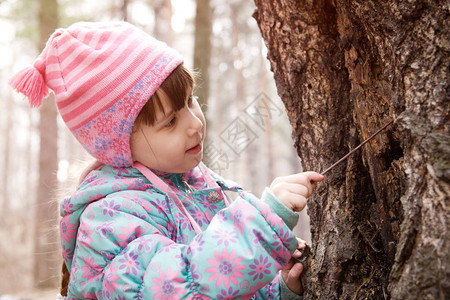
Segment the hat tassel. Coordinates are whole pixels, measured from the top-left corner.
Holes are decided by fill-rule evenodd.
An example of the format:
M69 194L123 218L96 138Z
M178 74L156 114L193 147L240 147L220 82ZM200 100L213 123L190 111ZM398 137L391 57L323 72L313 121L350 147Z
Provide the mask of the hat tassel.
M42 104L42 99L49 94L49 90L45 82L42 74L34 67L31 66L24 69L13 76L9 81L9 83L14 89L28 97L29 101L31 107L40 107Z

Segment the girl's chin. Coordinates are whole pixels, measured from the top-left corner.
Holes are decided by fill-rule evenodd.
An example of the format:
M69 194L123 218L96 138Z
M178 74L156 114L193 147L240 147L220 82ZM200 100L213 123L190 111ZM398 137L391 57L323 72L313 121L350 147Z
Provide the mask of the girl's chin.
M188 169L183 172L183 173L188 171L198 166L202 160L203 156L203 154L201 150L194 158L192 162L192 164L190 164Z
M170 173L175 173L179 174L180 173L184 173L198 166L202 160L202 153L200 152L190 163L185 165L181 167L167 167L159 166L155 168L148 166L151 169L158 171Z

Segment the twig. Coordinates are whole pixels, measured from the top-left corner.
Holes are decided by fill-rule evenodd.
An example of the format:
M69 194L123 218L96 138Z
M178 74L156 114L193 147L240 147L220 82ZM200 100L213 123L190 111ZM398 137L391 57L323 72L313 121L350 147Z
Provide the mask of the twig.
M348 153L343 157L329 167L324 171L320 174L324 175L333 168L337 165L343 161L349 156L354 153L354 152L360 148L365 144L372 139L378 134L391 124L393 123L393 120L392 120L386 124L381 128L377 131L371 136L360 144L355 148Z

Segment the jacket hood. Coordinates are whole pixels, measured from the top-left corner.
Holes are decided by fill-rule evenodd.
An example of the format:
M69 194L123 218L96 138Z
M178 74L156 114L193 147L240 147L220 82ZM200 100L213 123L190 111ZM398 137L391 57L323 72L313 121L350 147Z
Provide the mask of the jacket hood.
M150 187L150 182L137 170L133 168L124 168L105 166L99 170L91 171L82 183L78 187L75 193L70 196L65 198L60 205L60 214L62 218L60 222L60 231L63 254L68 268L70 271L71 262L73 257L81 214L89 204L104 198L110 194L127 190L140 190L144 191Z

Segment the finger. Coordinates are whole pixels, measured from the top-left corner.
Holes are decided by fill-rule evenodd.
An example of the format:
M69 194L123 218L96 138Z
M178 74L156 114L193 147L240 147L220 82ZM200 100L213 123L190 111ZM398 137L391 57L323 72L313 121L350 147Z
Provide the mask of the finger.
M307 185L297 184L287 183L286 186L286 190L294 194L296 194L306 197L304 198L308 198L311 195L313 190L311 184L309 183L305 184Z
M304 174L308 177L309 181L314 182L319 182L323 180L324 180L324 176L317 172L310 171L302 173Z
M298 243L298 247L296 247L302 249L306 247L306 241L301 239L301 238L296 237Z
M292 256L295 258L300 258L302 254L299 250L296 249L293 253Z
M291 205L290 209L295 212L299 212L303 210L306 205L307 201L306 197L305 197L301 195L295 194L288 191L286 193L290 200L290 205Z
M315 187L315 181L321 181L324 179L323 175L316 172L305 172L277 178L272 182L271 188L283 188L287 184L292 184L305 186L308 190L307 197L311 195Z
M285 281L287 285L291 290L292 291L297 294L302 294L303 292L303 288L301 282L300 276L303 270L303 265L300 263L296 263L292 268L287 274L288 275L284 278L286 279Z
M284 270L289 270L298 262L294 259L296 258L291 257L286 265L285 264Z
M298 280L303 270L303 266L302 263L296 263L290 270L288 274L288 280Z
M305 171L303 181L302 179L301 184L307 187L309 192L308 198L312 194L317 184L316 182L321 181L324 179L323 175L319 174L315 172L306 172Z
M305 175L304 178L301 183L303 185L308 188L308 195L307 197L311 196L316 186L316 181L319 181L323 180L323 175L319 174L315 172L305 172L304 175ZM322 177L318 177L315 175L318 175Z
M290 209L294 211L301 211L306 205L306 197L302 195L296 194L298 193L293 193L287 189L285 184L283 185L280 184L272 188L271 186L271 189L278 199L279 199Z
M297 183L302 183L308 181L318 182L323 180L324 176L317 172L309 171L307 172L298 173L282 177L276 178L276 180L281 180L286 182Z
M279 196L277 197L280 199L289 199L285 202L283 202L289 209L295 212L298 212L303 210L306 205L307 202L306 197L293 193L290 192L286 190L282 190Z
M309 197L312 193L313 189L311 183L305 179L305 183L303 184L287 182L281 182L274 184L271 185L271 190L276 194L282 195L285 192L289 192L295 194L301 195L305 197Z

